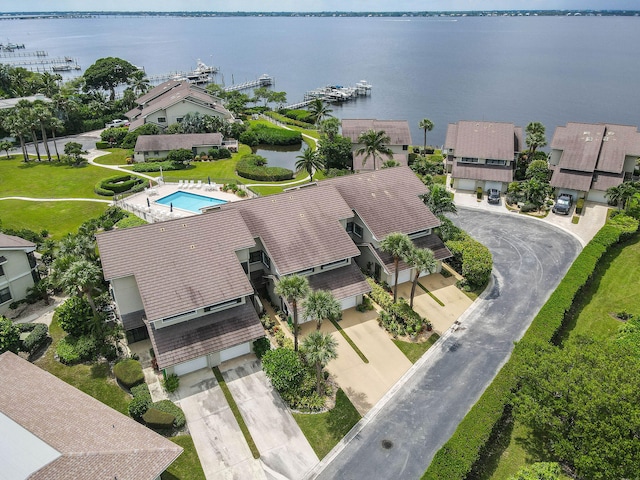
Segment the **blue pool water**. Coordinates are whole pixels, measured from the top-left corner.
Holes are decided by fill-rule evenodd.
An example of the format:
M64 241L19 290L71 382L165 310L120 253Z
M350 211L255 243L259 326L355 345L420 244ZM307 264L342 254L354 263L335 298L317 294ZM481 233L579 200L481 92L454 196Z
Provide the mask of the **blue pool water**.
M169 205L173 204L173 208L177 208L195 213L200 213L200 208L224 204L227 201L183 191L179 191L157 200L157 203L169 206Z

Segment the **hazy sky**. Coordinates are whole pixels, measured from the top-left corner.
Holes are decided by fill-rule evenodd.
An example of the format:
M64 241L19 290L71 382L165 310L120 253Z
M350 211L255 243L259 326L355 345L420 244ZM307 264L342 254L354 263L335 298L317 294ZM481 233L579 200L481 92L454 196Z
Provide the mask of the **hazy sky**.
M0 0L0 12L59 11L88 11L97 10L120 11L298 11L409 11L454 10L501 10L524 9L622 9L635 10L640 9L640 2L636 0L161 0L90 0Z

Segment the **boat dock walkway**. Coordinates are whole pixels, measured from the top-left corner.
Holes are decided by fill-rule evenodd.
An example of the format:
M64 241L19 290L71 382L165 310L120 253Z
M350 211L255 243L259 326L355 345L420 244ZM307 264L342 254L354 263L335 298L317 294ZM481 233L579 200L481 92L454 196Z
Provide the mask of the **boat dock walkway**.
M270 86L274 84L274 79L270 76L266 74L262 74L258 79L252 81L248 81L240 84L235 84L222 89L226 92L239 91L253 88Z
M318 99L328 103L341 102L349 101L355 99L360 96L366 96L371 94L372 86L365 80L356 83L355 87L332 86L328 86L309 91L304 94L304 101L295 103L284 106L283 109L295 109L304 108Z
M15 52L12 50L0 50L0 58L4 58L9 59L13 58L36 57L47 57L48 53L45 51L39 50L41 51L25 51Z

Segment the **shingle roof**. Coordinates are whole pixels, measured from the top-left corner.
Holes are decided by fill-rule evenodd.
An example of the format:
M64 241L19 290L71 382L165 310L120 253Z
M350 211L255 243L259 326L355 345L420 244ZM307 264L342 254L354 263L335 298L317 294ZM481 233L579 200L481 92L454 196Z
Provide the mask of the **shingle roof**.
M412 233L439 226L440 222L425 205L418 196L427 192L427 188L408 167L396 167L372 172L368 172L325 180L319 182L320 189L334 185L348 204L366 224L377 240L381 239L391 232Z
M353 216L351 209L336 189L331 187L320 189L312 187L246 201L226 204L221 208L238 211L242 216L253 236L260 238L268 254L281 276L328 263L359 255L359 251L344 228L339 221Z
M520 150L522 142L522 129L513 125L512 123L491 122L461 121L456 124L449 124L445 145L446 149L453 148L456 157L495 159L513 161L516 152Z
M606 124L606 132L603 138L602 147L596 168L599 171L613 173L620 173L623 171L625 156L640 156L640 134L635 126L627 126Z
M591 186L593 174L590 172L585 172L561 169L556 167L553 172L550 182L550 186L557 188L563 188L581 191L589 191Z
M137 152L160 151L167 151L181 149L186 149L190 150L194 147L199 146L220 146L222 143L222 135L219 133L200 133L196 134L172 134L150 135L142 135L138 136L134 150Z
M601 191L605 191L609 188L617 186L624 182L624 172L618 174L608 173L596 172L596 176L595 174L591 185L591 189Z
M35 250L36 246L35 244L20 237L6 234L0 232L0 249L13 249L24 250L28 252Z
M255 242L244 221L237 211L217 211L211 213L132 228L101 233L97 237L105 279L110 280L134 275L147 317L151 321L251 294L253 290L242 268L235 251L254 246Z
M139 105L143 105L179 86L186 84L188 82L185 80L168 80L158 85L150 90L145 94L137 99L136 102Z
M387 120L365 119L342 119L342 136L346 137L351 139L353 143L358 143L358 138L361 134L370 130L383 131L389 136L390 140L389 145L410 145L412 142L408 121L404 120Z
M453 255L438 236L434 234L429 235L413 239L413 244L418 248L427 248L433 251L436 260L443 260L452 257ZM389 254L381 250L376 248L374 252L384 266L387 271L391 274L395 274L395 266L393 257ZM399 271L402 271L409 268L409 265L402 260L400 260L398 265Z
M356 171L370 170L374 170L374 165L373 158L370 156L366 161L364 165L363 164L365 156L364 154L359 155L353 154L353 169ZM397 162L402 166L408 166L408 155L403 153L394 153L391 158ZM384 162L391 159L385 155L382 155L381 158L379 157L376 158L376 166L379 170Z
M508 182L512 182L514 177L514 173L511 166L504 166L480 164L466 164L453 161L452 177L455 178L481 180Z
M215 352L263 337L264 331L256 312L250 302L222 311L170 326L156 329L152 325L148 328L159 368L164 368L191 360Z
M49 480L67 478L117 478L121 480L155 479L181 454L182 448L145 427L34 365L9 352L0 355L0 412L59 452L62 455L28 477L35 480Z
M330 291L337 300L341 300L358 295L370 292L371 289L360 269L354 261L351 264L345 267L327 271L307 277L309 282L310 287L314 290L325 290Z

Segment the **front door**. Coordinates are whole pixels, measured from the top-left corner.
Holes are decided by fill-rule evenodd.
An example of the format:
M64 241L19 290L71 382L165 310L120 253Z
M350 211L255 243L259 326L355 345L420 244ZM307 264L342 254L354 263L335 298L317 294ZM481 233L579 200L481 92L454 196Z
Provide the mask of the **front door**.
M377 263L376 262L374 269L374 279L379 282L381 278L381 266Z

